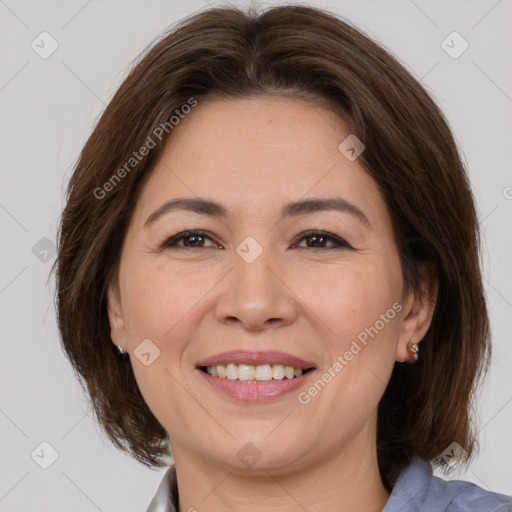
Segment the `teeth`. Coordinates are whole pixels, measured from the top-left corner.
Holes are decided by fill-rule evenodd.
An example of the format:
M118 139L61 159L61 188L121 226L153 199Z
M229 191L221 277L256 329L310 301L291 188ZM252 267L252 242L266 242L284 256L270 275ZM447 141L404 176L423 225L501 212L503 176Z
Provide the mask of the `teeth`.
M241 380L254 380L255 378L255 374L256 374L254 366L244 365L239 365L238 368L238 376L237 378Z
M227 379L232 380L237 380L238 378L238 366L234 364L228 364L226 368L226 375Z
M272 369L273 371L273 379L277 380L281 380L284 378L285 374L284 366L279 364L277 365L273 365Z
M264 381L272 380L273 372L272 373L272 368L271 366L267 364L267 365L256 366L256 374L255 379L259 381ZM241 378L239 377L240 380L245 380Z
M231 363L230 364L213 366L206 367L206 371L209 375L223 379L236 380L247 382L265 381L289 379L299 377L303 374L303 370L279 364L273 365L268 364L256 366L242 364L238 365Z

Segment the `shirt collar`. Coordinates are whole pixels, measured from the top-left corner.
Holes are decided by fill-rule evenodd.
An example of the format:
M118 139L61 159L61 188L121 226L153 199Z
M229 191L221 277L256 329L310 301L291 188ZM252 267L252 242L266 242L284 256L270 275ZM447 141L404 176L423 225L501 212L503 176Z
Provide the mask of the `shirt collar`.
M433 472L431 464L423 459L416 457L411 464L401 471L394 485L390 496L382 512L414 512L416 509L414 504L424 502L424 496L428 491L429 486L433 477Z

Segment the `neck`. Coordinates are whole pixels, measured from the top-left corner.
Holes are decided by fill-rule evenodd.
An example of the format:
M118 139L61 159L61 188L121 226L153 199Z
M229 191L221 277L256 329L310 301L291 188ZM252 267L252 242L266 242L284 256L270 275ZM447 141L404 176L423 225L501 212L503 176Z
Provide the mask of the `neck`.
M303 510L314 512L333 510L337 512L381 512L390 496L382 481L378 467L374 434L369 424L349 446L338 450L333 448L334 456L326 457L293 472L275 471L260 471L258 475L241 473L224 465L212 465L204 459L196 457L190 453L173 447L179 491L179 512L194 510L202 512L227 512L243 510L250 512L289 512Z

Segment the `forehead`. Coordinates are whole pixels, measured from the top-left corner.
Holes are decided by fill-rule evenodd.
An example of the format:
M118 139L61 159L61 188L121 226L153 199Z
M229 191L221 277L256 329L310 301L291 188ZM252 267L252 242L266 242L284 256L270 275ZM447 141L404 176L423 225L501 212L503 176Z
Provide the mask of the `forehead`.
M233 214L246 212L250 206L260 213L266 208L276 213L283 203L311 197L327 197L340 196L354 203L377 220L386 214L383 200L374 181L359 164L357 160L351 161L339 151L339 145L350 133L340 118L331 111L314 103L282 97L254 97L234 100L199 100L197 106L176 126L168 139L163 152L140 196L137 210L142 224L156 207L174 197L210 197L222 202Z

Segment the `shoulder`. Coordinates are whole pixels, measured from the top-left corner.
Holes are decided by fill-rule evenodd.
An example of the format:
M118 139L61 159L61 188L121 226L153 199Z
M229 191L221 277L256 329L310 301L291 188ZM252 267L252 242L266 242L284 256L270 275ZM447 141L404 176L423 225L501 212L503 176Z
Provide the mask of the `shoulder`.
M479 486L471 482L456 480L450 481L446 481L440 478L433 477L430 484L430 492L429 501L435 504L436 500L441 503L443 498L446 502L447 510L455 512L468 512L472 511L491 512L512 512L512 497L486 490Z
M431 464L423 459L417 459L402 472L396 482L388 502L382 512L397 512L401 511L416 512L443 512L512 512L512 497L486 490L473 483L460 480L454 480L448 481L433 475Z

